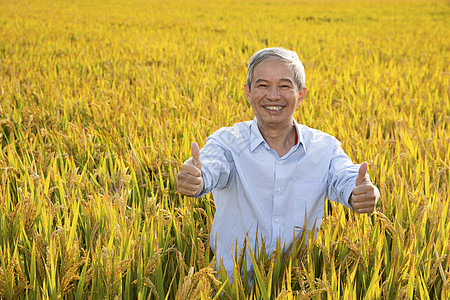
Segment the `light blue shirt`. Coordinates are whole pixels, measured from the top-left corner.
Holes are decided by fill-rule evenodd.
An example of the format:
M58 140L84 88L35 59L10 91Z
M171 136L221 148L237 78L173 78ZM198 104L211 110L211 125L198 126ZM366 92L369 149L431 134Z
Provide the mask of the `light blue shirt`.
M200 152L204 189L198 197L202 196L212 191L216 210L210 237L210 245L212 250L216 249L217 267L221 259L229 276L233 271L233 254L237 246L238 251L244 244L246 233L253 251L257 239L260 248L263 237L268 254L276 249L277 237L287 249L293 239L293 232L298 238L306 224L307 230L319 229L322 218L325 198L338 202L349 208L348 200L355 185L359 165L354 165L350 158L343 152L339 141L332 136L322 132L294 122L298 137L298 143L291 148L289 152L280 158L275 150L270 148L260 133L256 119L252 121L238 123L231 127L222 128L212 134ZM249 258L248 270L251 270L251 263Z

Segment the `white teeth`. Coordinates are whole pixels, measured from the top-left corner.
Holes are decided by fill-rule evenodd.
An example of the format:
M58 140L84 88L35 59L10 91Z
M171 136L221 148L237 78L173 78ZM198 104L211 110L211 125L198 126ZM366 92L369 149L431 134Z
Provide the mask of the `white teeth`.
M265 108L271 110L275 111L279 111L284 107L280 106L265 106Z

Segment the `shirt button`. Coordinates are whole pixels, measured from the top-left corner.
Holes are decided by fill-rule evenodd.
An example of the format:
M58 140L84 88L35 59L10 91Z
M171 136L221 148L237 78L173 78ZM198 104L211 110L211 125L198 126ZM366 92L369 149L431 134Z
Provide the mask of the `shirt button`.
M277 219L276 217L275 222L278 223L279 221L278 217Z
M281 165L282 164L281 161L278 161L278 164Z
M280 192L282 190L279 188L277 188L277 191Z

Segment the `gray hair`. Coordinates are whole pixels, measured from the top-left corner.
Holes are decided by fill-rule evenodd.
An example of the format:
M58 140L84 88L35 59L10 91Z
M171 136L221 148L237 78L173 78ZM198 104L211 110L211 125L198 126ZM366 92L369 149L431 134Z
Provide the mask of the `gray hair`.
M299 90L305 86L305 72L304 67L299 58L296 52L279 47L275 47L271 48L265 48L258 51L252 56L249 62L247 72L247 77L246 82L250 91L251 87L251 83L254 69L256 65L265 60L270 59L274 59L282 61L288 64L291 68L293 72L296 83Z

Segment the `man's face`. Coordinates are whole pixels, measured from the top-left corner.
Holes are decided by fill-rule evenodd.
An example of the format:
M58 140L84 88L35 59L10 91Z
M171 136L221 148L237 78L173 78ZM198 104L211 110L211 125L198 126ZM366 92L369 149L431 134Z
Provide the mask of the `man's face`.
M286 126L292 126L292 120L295 110L301 103L306 94L306 86L299 91L296 84L292 70L286 63L279 60L271 59L267 59L256 65L253 71L253 76L250 90L247 84L244 87L245 93L258 121L258 125L263 127Z

